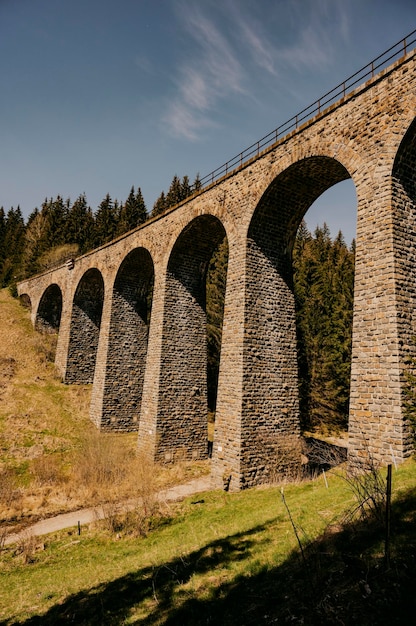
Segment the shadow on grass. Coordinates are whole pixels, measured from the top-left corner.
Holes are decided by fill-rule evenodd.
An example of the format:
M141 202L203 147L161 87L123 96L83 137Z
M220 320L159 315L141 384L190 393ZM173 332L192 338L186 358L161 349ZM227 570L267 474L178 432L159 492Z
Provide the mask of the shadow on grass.
M383 557L384 531L376 522L355 522L343 528L332 528L305 549L303 560L299 553L292 553L283 564L276 566L272 564L251 576L241 576L216 587L192 592L191 585L186 586L193 575L210 574L237 561L251 558L265 527L257 527L247 532L216 541L199 550L155 568L144 568L116 580L70 596L62 603L54 606L46 614L20 622L6 621L1 624L20 624L25 626L66 624L91 625L129 624L179 626L213 625L217 626L273 624L293 624L318 625L329 624L369 626L413 623L416 609L415 581L416 577L416 490L411 490L392 506L392 541L390 567L386 568ZM135 610L142 603L147 605L142 618L133 618Z

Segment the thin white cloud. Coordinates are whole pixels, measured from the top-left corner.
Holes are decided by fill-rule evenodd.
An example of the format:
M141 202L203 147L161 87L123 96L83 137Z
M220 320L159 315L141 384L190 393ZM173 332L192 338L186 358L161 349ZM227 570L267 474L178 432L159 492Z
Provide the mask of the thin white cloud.
M208 0L203 5L183 0L178 2L178 23L184 31L192 52L192 58L187 57L178 66L174 81L176 88L176 95L169 104L163 120L172 135L196 141L204 131L213 125L215 112L220 103L237 95L255 98L253 85L260 76L274 78L287 76L291 72L301 72L327 67L331 64L334 42L334 32L344 39L348 38L349 27L348 14L344 0L291 0L280 5L271 2L255 6L243 0L224 0L221 4ZM267 10L271 16L267 20ZM282 86L287 82L282 79Z
M170 132L175 136L194 140L198 139L199 134L214 124L210 115L219 101L231 95L244 92L243 82L244 72L236 54L232 47L215 23L202 12L201 8L194 5L183 4L180 16L181 24L192 41L195 54L192 59L187 58L178 69L176 78L177 94L170 104L164 120Z

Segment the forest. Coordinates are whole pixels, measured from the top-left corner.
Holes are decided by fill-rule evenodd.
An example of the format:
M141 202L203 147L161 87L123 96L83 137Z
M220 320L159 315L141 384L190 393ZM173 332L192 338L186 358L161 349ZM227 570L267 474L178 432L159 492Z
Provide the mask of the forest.
M300 406L303 431L339 432L346 429L348 418L355 248L355 242L348 248L340 231L334 239L325 224L311 233L303 221L298 230L293 252L293 274L297 321ZM162 192L150 212L147 211L140 187L131 189L125 202L114 201L108 193L93 213L83 193L73 203L60 197L45 199L40 209L35 208L25 222L19 207L10 209L7 213L0 207L0 287L7 287L16 295L16 282L100 246L129 231L188 197L200 188L199 175L191 185L187 175L181 179L175 175L167 192ZM220 353L223 306L225 291L228 251L226 240L214 252L207 274L207 324L209 409L214 412Z

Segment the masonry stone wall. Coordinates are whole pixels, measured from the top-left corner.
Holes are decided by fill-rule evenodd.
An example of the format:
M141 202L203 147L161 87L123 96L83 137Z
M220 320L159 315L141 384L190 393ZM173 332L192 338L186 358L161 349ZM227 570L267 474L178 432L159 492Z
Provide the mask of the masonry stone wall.
M138 428L138 449L147 458L170 461L179 449L185 458L204 457L206 441L206 319L204 285L207 264L215 245L226 235L229 251L212 467L212 485L239 489L268 480L282 455L289 455L288 466L296 462L299 431L295 319L292 283L291 254L296 231L308 208L319 195L336 183L351 177L357 193L357 225L349 450L350 458L363 459L368 453L381 462L404 459L411 451L411 437L404 410L405 363L414 354L416 274L415 151L416 72L414 51L229 175L168 212L107 245L75 260L74 268L62 267L19 284L19 294L31 297L33 322L46 315L39 303L50 285L58 285L63 298L56 364L65 381L82 378L80 370L94 372L91 417L100 428ZM88 367L73 367L73 344L86 345L80 314L96 321L98 344ZM88 314L87 298L77 288L90 269L102 276L101 320ZM292 459L284 444L293 441ZM145 312L145 299L151 300L151 307Z
M154 275L153 263L148 251L142 248L138 248L129 253L122 263L116 277L113 292L107 357L106 361L104 394L101 415L101 427L124 430L137 430L140 411L147 351L148 331Z

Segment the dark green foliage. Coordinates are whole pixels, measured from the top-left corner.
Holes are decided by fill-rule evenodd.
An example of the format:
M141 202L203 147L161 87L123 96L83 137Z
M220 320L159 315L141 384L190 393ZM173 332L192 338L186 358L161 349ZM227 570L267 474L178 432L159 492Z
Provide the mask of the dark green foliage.
M313 237L303 223L298 231L293 252L294 284L297 313L301 414L304 429L322 427L336 430L347 426L348 414L351 354L351 339L353 300L354 262L354 246L349 250L340 232L333 242L326 224L321 228L317 228Z
M208 387L208 403L210 411L215 411L221 346L223 314L228 260L228 243L226 238L215 249L208 268L206 283L207 319L207 367L208 375L207 379Z
M202 186L199 173L198 172L193 183L192 188L192 192L197 192L201 190Z
M95 216L94 240L94 247L97 247L106 243L114 239L117 233L117 227L119 215L118 204L113 202L109 193L107 194L99 206Z
M159 215L165 211L167 207L166 198L164 192L162 191L160 195L154 204L153 207L151 214L152 217Z
M191 195L195 190L201 186L198 174L192 187L189 182L189 177L185 175L181 181L175 173L166 196L163 190L156 202L155 203L151 215L153 217L162 213L167 209L176 205L184 200Z
M144 223L147 218L147 213L145 204L140 187L135 194L134 186L132 186L130 193L126 201L121 208L117 228L117 235L120 235L131 230Z
M2 242L2 250L0 258L0 285L3 287L10 285L20 278L21 257L24 246L24 233L25 227L21 211L19 206L16 210L12 206L5 218L3 208L0 217L0 235Z
M6 222L6 218L4 209L1 205L0 210L0 268L2 268L4 263L5 257L5 244Z
M67 219L65 243L78 243L81 253L84 253L93 247L94 219L91 208L88 205L85 194L81 194L73 204L69 211Z
M55 246L61 245L65 243L66 231L66 225L69 209L69 198L65 203L60 195L55 200L51 199L49 201L45 201L42 207L42 212L45 216L45 220L43 236L43 246L45 250Z
M172 181L168 192L166 195L166 203L168 207L174 206L179 203L183 199L182 192L182 187L181 182L177 175L175 175Z

